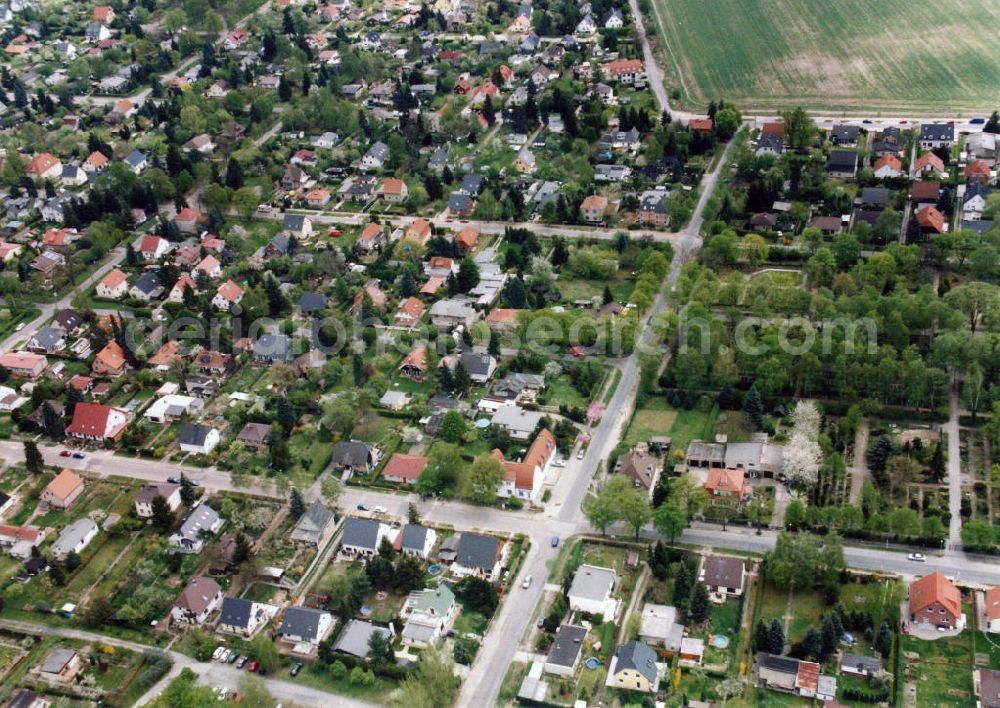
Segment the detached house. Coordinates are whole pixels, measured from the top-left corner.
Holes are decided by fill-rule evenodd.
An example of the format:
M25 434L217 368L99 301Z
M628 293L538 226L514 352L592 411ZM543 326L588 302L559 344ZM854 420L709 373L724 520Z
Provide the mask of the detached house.
M143 486L136 494L134 502L136 513L139 518L147 519L153 517L153 502L158 497L163 498L170 511L176 511L182 503L179 485L170 483L158 483Z
M599 195L590 195L583 200L580 209L581 220L587 223L595 224L603 222L608 208L608 202L607 198Z
M96 294L99 298L111 300L118 300L123 298L127 295L129 287L127 275L119 269L115 268L106 275L96 286Z
M399 327L410 328L414 327L421 319L426 308L425 304L416 297L410 296L400 304L398 309L394 317L394 324Z
M284 642L296 645L306 645L297 647L293 651L297 653L309 654L313 647L325 640L332 630L335 623L333 615L325 611L297 606L287 608L278 630L279 638Z
M0 354L0 366L8 370L12 376L17 378L36 379L44 372L48 365L47 359L44 355L23 351Z
M202 576L196 576L190 580L184 590L180 593L171 610L171 618L179 624L202 625L213 611L221 605L224 597L221 588L213 579Z
M272 606L240 598L226 597L223 600L219 619L216 627L218 631L248 638L252 637L260 629L268 623L278 608Z
M495 537L465 532L461 534L452 566L452 572L456 577L474 576L482 578L490 582L495 582L499 577L500 571L506 559L507 545L504 541Z
M218 430L206 425L190 423L186 423L182 427L178 438L181 451L192 454L210 454L219 443L220 437Z
M515 497L533 501L538 498L544 485L545 475L557 453L555 439L547 429L542 429L521 461L517 462L505 461L500 450L494 450L493 455L502 463L504 472L503 477L497 489L497 496L504 498Z
M200 553L204 546L206 536L214 536L221 528L224 522L217 512L206 504L199 504L191 512L181 525L169 538L169 543L180 553Z
M331 458L331 463L348 478L356 474L367 475L373 471L377 462L376 450L367 443L351 440L338 442L334 447Z
M934 572L911 583L909 590L909 606L910 622L928 627L960 630L964 628L965 616L962 612L961 593L952 581L939 572Z
M328 509L319 501L315 501L307 509L299 519L292 531L290 538L294 541L311 545L322 546L328 539L335 526L336 516L334 512Z
M385 235L384 230L381 224L370 222L364 228L357 241L358 248L364 251L369 252L384 247L387 241Z
M372 557L377 553L383 539L387 537L389 530L388 526L376 520L351 517L346 517L341 538L341 554L355 559Z
M659 685L659 668L656 662L657 654L653 649L641 642L634 640L619 646L616 650L611 662L606 680L606 686L616 688L647 693L656 693Z
M715 556L710 556L705 559L698 579L706 585L710 593L714 593L733 596L741 595L743 591L746 575L744 560L738 558Z
M401 453L394 453L388 461L382 471L382 477L387 481L402 484L414 484L427 464L429 458Z
M606 620L610 620L617 616L615 608L618 602L612 597L618 580L614 570L582 563L576 571L568 593L568 597L570 608L576 611L595 615L602 614Z
M69 437L98 442L115 441L122 435L130 419L130 414L126 410L95 403L77 403L75 407L72 421L65 431Z
M949 148L955 143L955 127L954 123L947 123L943 124L921 124L920 145L923 149Z
M95 357L92 366L92 371L95 376L102 376L117 377L122 375L127 370L127 361L124 349L115 340L111 340Z
M212 300L212 306L219 310L228 311L234 305L240 302L243 297L243 291L231 278L219 286Z
M425 648L450 630L458 613L459 608L452 590L444 583L435 588L429 588L411 594L407 602L408 618L401 635L403 645L420 648Z
M63 510L70 508L77 499L83 494L85 487L83 479L70 469L64 469L44 488L39 499L51 508Z

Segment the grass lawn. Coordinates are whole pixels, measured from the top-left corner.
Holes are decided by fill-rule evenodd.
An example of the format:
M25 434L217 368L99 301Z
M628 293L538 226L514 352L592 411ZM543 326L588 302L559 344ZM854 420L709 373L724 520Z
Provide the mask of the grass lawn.
M603 298L604 286L608 286L615 301L620 302L627 302L634 288L634 282L623 277L618 277L607 281L576 279L557 281L557 286L562 295L562 302L571 303L578 300L589 300L595 297Z
M0 475L0 490L6 493L10 493L20 485L27 476L27 472L23 468L17 467L11 467L4 470Z
M678 411L660 406L653 408L643 408L635 412L625 437L625 441L630 447L634 447L637 443L649 441L649 437L667 435L672 429L678 417Z
M900 620L899 612L900 602L904 595L904 588L901 580L895 579L887 582L874 582L869 584L851 583L841 587L840 600L846 610L851 611L856 610L871 613L876 626L883 621L887 622L890 627L898 627Z
M974 632L975 653L980 654L985 654L989 656L989 668L994 669L1000 669L1000 640L996 636L981 632Z
M605 568L614 568L620 578L625 572L625 565L626 551L624 548L594 544L584 544L581 556L582 563Z
M847 109L863 105L873 111L893 107L927 111L938 107L953 111L964 107L977 109L1000 103L1000 86L994 79L1000 72L1000 49L992 29L1000 18L1000 7L992 0L966 0L960 4L943 0L924 0L917 4L903 0L853 0L817 5L809 0L721 0L708 4L692 0L654 0L648 27L656 32L671 80L687 103L702 106L721 95L743 108L806 106ZM927 52L922 42L892 42L891 37L918 37L947 44L947 52Z
M718 408L714 408L709 414L696 410L683 410L677 411L677 415L671 428L669 434L672 438L672 450L678 450L685 451L691 441L696 439L707 440L713 439L715 421L718 415Z
M374 684L370 686L364 686L350 682L349 678L338 680L333 678L327 666L316 660L307 664L295 680L318 689L350 697L381 704L385 704L390 693L397 688L397 683L377 676ZM331 704L336 706L336 700L332 699Z
M790 643L800 641L810 626L821 629L821 616L828 611L822 593L813 591L797 591L793 593L791 609L791 618L786 639ZM766 581L762 586L760 603L757 618L768 624L775 618L784 624L784 615L787 607L788 591L777 587Z
M547 381L545 397L547 405L557 407L562 405L566 405L581 408L585 408L589 402L573 385L568 376L562 375Z

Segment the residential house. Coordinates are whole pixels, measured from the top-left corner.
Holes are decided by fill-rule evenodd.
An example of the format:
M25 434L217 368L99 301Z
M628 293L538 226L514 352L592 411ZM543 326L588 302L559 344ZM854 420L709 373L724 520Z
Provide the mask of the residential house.
M882 675L882 669L881 660L876 657L867 656L850 653L843 653L840 658L839 667L840 674L849 674L869 678L879 679Z
M583 643L587 635L587 630L582 626L563 624L558 629L543 666L544 672L569 678L574 676L578 667L582 655Z
M590 195L583 200L580 209L581 220L587 223L599 223L603 222L608 208L608 202L607 198L599 195Z
M191 423L187 423L182 426L179 435L178 440L181 451L186 453L207 455L211 453L220 441L219 431L212 427L207 425Z
M50 550L54 558L59 561L65 561L68 555L72 553L79 554L84 550L98 533L98 525L89 518L82 518L75 521L66 527L53 544Z
M118 268L114 268L96 285L96 294L98 298L113 300L119 300L126 296L129 288L127 275Z
M917 158L914 162L912 170L915 179L921 179L926 175L936 175L945 173L945 166L942 160L933 152L929 152Z
M318 188L308 192L305 197L308 206L314 208L321 208L327 205L331 199L331 194L329 190Z
M646 78L644 65L641 59L617 59L610 62L605 66L606 74L613 80L625 84L642 83Z
M455 241L464 252L468 252L474 250L479 236L479 231L475 228L471 226L466 226L459 231L455 236Z
M498 408L491 421L492 425L505 429L514 440L528 440L534 433L543 416L540 412L527 410L515 405L503 405Z
M816 698L820 700L833 700L836 695L836 678L820 675L821 666L817 663L780 655L769 654L761 652L757 654L756 659L758 685L763 688L789 693L807 698Z
M967 183L971 185L990 185L993 181L993 174L989 164L982 160L975 160L966 165L963 171L963 175Z
M139 252L147 263L153 263L169 253L171 249L171 245L169 241L156 235L147 234L142 237L140 243Z
M94 151L86 158L82 164L82 168L85 172L93 174L102 172L106 168L110 161L108 157L99 151Z
M202 410L205 402L200 398L176 394L169 394L159 398L145 410L144 416L147 420L153 423L165 424L176 421L187 415L192 415Z
M201 503L195 507L177 530L170 535L169 542L178 552L190 554L200 553L204 546L206 536L214 536L221 528L224 522L217 512L206 504Z
M46 536L46 532L34 526L24 526L0 525L0 547L6 554L19 559L27 559L31 557L33 548L40 546Z
M886 154L879 158L875 163L873 168L874 172L874 176L878 179L886 179L897 178L903 175L903 166L901 161L893 154Z
M441 637L445 636L452 626L459 610L454 594L448 585L442 583L438 587L425 589L411 594L412 601L408 599L406 608L407 612L407 620L401 633L401 639L404 646L420 648L425 648Z
M47 358L42 355L24 351L18 351L0 355L0 366L10 372L13 377L19 378L36 379L44 372L48 365Z
M301 295L299 302L299 312L304 316L314 316L322 313L328 301L327 296L321 293L314 293L306 292Z
M369 622L355 619L350 619L340 634L334 646L334 651L358 657L363 659L368 655L370 638L375 634L380 634L391 641L394 632L389 628L376 626Z
M255 363L270 365L290 361L293 357L291 339L285 334L262 334L253 345L253 359Z
M206 134L202 133L193 137L183 144L182 149L186 152L197 152L203 154L209 154L215 149L215 145L210 137Z
M937 148L949 148L955 143L955 127L954 123L946 123L942 124L921 124L920 145L923 149L931 150Z
M741 559L729 557L715 556L709 556L704 559L698 580L705 584L710 592L721 595L738 596L743 593L746 576L745 562Z
M259 452L267 448L269 444L272 426L267 424L248 422L237 436L236 440L242 444L254 450Z
M967 188L962 196L962 219L966 221L974 221L981 220L986 210L987 204L987 200L990 194L990 190L982 184L972 184Z
M40 496L40 501L44 503L51 508L63 510L70 508L77 499L83 494L85 487L84 479L71 470L63 468L59 474L54 477L44 489Z
M617 575L613 569L599 567L587 564L581 564L575 574L568 593L569 606L572 610L593 615L603 615L605 620L611 620L617 616L616 607L617 603L613 595L617 582Z
M240 598L224 597L222 604L219 619L216 626L217 631L240 636L248 639L269 622L277 608L272 606Z
M379 223L370 222L364 228L357 241L357 247L364 251L370 252L378 248L384 247L387 241L385 235L383 227Z
M945 216L934 206L928 205L921 208L917 211L917 220L921 233L928 235L935 235L945 233L948 225ZM971 211L967 213L963 212L963 218L970 218L969 214L974 213Z
M449 215L453 218L466 218L472 215L475 205L473 198L468 195L456 192L452 192L449 197L448 206Z
M397 534L393 544L394 549L406 555L417 557L424 560L428 560L437 538L436 530L417 524L407 524Z
M61 161L56 157L49 153L40 153L32 158L25 168L26 176L41 180L56 180L60 178L63 168Z
M405 201L408 197L408 187L404 181L396 178L387 178L382 182L380 193L383 199L389 203L400 203Z
M134 174L139 175L148 167L148 162L146 156L141 152L137 150L133 150L124 158L124 162Z
M654 650L640 641L633 640L619 646L612 658L606 681L606 686L616 688L655 694L659 686L659 668L656 662L657 656Z
M30 338L25 346L28 351L38 354L50 354L58 352L65 348L65 339L62 331L56 327L46 326L39 330Z
M440 366L445 366L454 371L460 363L474 383L485 384L491 379L497 367L497 360L485 352L473 352L465 351L458 355L448 355L441 359Z
M834 145L845 147L852 147L857 145L860 132L860 127L855 125L837 124L831 129L830 140Z
M497 496L504 498L514 497L534 501L540 496L544 483L546 473L557 454L555 439L548 429L542 429L521 461L515 462L504 460L500 450L494 450L493 454L503 464L503 477L497 488Z
M910 622L928 627L960 630L964 628L965 617L962 612L961 593L952 581L938 571L911 582L909 590L909 606Z
M360 168L365 171L381 170L389 156L389 148L385 143L377 142L372 145L361 159L360 164Z
M282 231L286 234L301 239L306 239L312 234L313 230L311 221L307 216L288 214L286 213L283 218Z
M516 324L516 320L519 310L508 308L493 308L485 319L491 330L499 332L512 332Z
M74 649L66 648L56 648L50 652L38 670L39 676L48 682L60 684L71 684L83 669L83 664L80 656Z
M367 443L353 440L346 441L342 440L335 444L332 453L331 462L347 479L356 474L365 475L371 474L377 464L377 454L375 448Z
M725 500L734 499L738 504L742 504L745 499L750 496L752 490L746 478L745 471L738 469L711 468L704 487L711 497Z
M317 500L310 505L299 519L292 531L290 537L293 541L319 547L326 542L334 529L336 524L336 514Z
M449 331L459 326L469 329L479 317L479 313L475 309L470 300L454 298L446 300L439 300L432 305L430 311L431 321L436 327Z
M377 553L382 542L389 534L389 526L373 519L358 518L349 516L345 520L341 538L340 554L354 559L363 558L371 558Z
M220 284L212 300L212 306L219 310L228 311L234 305L240 302L243 298L244 292L231 278Z
M426 246L431 236L432 228L430 223L422 218L417 218L409 226L404 233L403 239L409 241L414 241L421 246Z
M464 532L459 539L454 560L451 568L452 574L458 577L475 576L491 582L498 580L500 572L507 555L507 543L496 537Z
M158 275L155 271L148 271L142 274L129 291L129 296L134 299L140 300L147 302L158 298L163 292L163 287L160 283Z
M301 651L297 648L295 653L308 653L328 636L333 629L335 622L333 615L325 611L303 607L296 606L287 608L278 629L279 638L284 642L297 645L308 645L308 649Z
M167 298L169 302L179 303L183 302L185 290L190 289L194 294L197 290L195 282L188 274L182 274L172 288Z
M985 668L981 668L974 671L973 675L974 681L974 693L978 699L977 708L1000 708L1000 671Z
M123 409L96 403L81 403L75 404L72 422L65 430L67 436L95 442L117 441L125 430L130 419L130 413Z
M96 376L102 376L117 377L123 374L127 369L127 361L124 350L117 341L111 339L102 350L97 353L92 365L92 373Z
M669 655L679 653L685 629L683 625L678 623L678 612L676 607L647 603L643 605L639 634L639 639L648 645L656 647L663 647Z
M857 170L858 160L858 152L847 150L832 150L826 164L826 171L830 176L848 179L853 178Z
M410 485L414 484L421 473L427 465L428 458L420 456L394 453L388 461L382 471L382 476L386 481Z
M182 503L179 485L170 483L145 484L136 494L134 501L135 510L138 517L144 519L153 518L153 502L158 497L162 498L171 512L176 511Z
M193 625L202 625L212 613L222 604L224 597L221 587L212 579L204 576L195 576L188 583L184 589L178 596L171 610L171 616L175 623Z
M632 480L633 486L646 492L651 495L663 469L663 463L661 459L649 453L646 443L640 443L635 449L620 456L615 467L615 473L620 474Z
M184 207L175 215L174 222L181 233L195 233L199 225L204 219L199 211L188 207Z

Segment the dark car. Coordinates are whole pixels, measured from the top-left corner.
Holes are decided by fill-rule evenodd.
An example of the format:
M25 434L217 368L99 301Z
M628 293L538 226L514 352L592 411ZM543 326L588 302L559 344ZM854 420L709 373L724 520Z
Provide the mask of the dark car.
M173 477L168 477L166 481L169 483L174 484L179 484L180 482L179 478Z
M233 664L237 662L237 661L240 657L240 654L234 652L229 658L228 661L229 664Z
M558 547L559 543L559 537L557 536L553 536L551 542L552 547Z
M369 511L369 507L367 505L363 504L358 504L356 508L361 511Z
M80 452L75 452L72 454L72 458L77 459L83 459L87 456L84 453Z
M299 662L293 665L290 671L290 675L294 677L298 675L303 668L303 664Z
M262 676L266 675L266 671L264 667L260 667L257 671L257 673L261 676Z

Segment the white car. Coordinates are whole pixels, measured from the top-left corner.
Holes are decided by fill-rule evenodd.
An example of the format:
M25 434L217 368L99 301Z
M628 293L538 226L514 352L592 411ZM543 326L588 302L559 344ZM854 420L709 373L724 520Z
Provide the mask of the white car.
M16 326L15 331L18 332L22 331L26 325L26 323L22 322Z
M566 465L566 460L561 458L553 461L552 464L553 467L565 467Z
M532 581L532 577L533 576L529 575L524 578L524 579L521 585L523 589L528 589L530 586Z
M212 658L213 661L218 661L222 654L225 649L223 646L219 646L213 653Z
M576 456L578 460L582 460L584 458L586 450L585 448L581 447L578 452Z
M379 513L383 514L387 513L387 508L383 506L379 505L378 505L373 508L373 509L375 513Z
M912 553L907 556L908 560L916 562L925 562L926 560L925 555L918 553Z

